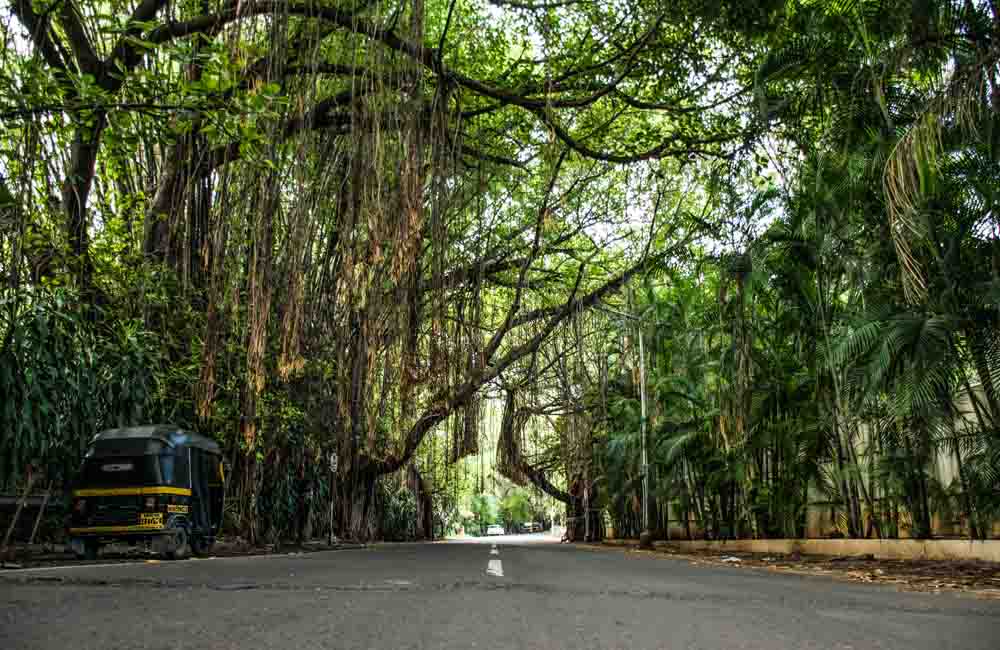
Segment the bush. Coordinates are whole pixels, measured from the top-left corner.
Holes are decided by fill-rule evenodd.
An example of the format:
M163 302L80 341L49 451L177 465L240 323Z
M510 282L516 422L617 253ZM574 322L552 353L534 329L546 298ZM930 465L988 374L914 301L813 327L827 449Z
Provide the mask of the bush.
M21 298L17 308L10 308L14 297L0 294L0 371L0 395L4 396L0 410L0 486L10 486L30 463L52 480L71 479L92 435L107 428L147 423L156 407L156 373L161 361L154 337L136 321L117 321L107 326L85 319L76 296L67 289L39 290Z
M397 487L390 485L396 481L389 480L381 481L379 485L381 508L380 530L383 538L388 541L409 541L416 539L417 503L411 491L405 488Z

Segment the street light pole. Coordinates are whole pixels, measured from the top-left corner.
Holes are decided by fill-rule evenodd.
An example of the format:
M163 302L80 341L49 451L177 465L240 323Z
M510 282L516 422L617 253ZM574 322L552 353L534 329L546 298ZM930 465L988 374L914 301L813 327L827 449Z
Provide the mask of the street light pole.
M647 436L646 378L645 373L643 333L641 327L641 321L637 321L637 326L639 343L640 363L640 390L641 412L640 427L641 431L642 477L643 499L643 533L649 533L649 510Z

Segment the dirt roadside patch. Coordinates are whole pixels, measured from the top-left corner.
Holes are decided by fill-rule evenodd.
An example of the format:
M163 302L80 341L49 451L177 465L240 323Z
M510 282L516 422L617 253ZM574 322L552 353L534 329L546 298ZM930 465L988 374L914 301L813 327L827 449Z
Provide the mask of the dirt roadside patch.
M870 556L844 557L817 556L796 554L764 554L743 552L683 551L664 547L641 551L637 544L587 544L588 548L612 551L616 550L633 555L645 555L683 559L695 564L730 567L736 569L752 569L828 577L832 579L871 584L891 585L901 590L931 593L959 592L985 598L1000 599L1000 564L978 561L898 560L880 560Z
M91 561L75 559L72 554L61 545L38 545L31 549L13 547L12 558L1 563L0 573L8 569L23 569L56 566L74 566L78 565L126 563L161 558L145 548L113 544L102 548L98 559ZM252 546L240 539L223 539L214 544L208 557L233 557L275 555L290 555L325 551L363 548L365 544L341 542L330 545L325 542L309 542L302 544L291 544Z

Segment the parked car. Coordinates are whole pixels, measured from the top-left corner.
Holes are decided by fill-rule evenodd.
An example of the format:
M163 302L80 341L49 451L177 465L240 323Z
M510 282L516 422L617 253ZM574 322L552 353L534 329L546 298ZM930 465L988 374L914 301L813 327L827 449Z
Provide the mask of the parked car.
M486 535L491 536L496 536L503 535L506 533L502 525L495 524L488 526Z

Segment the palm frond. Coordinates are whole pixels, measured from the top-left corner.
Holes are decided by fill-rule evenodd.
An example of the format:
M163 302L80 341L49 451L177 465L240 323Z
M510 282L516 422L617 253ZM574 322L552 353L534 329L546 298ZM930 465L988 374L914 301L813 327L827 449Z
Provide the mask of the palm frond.
M944 133L946 129L956 129L974 141L979 136L978 125L988 105L985 99L988 93L988 71L1000 61L1000 48L994 48L979 61L956 74L944 90L929 101L924 110L896 143L887 161L883 177L883 190L887 200L891 234L896 252L902 267L902 280L906 297L912 304L921 301L927 295L927 284L923 267L915 251L925 240L926 232L919 219L921 197L927 193L942 163L944 151Z

